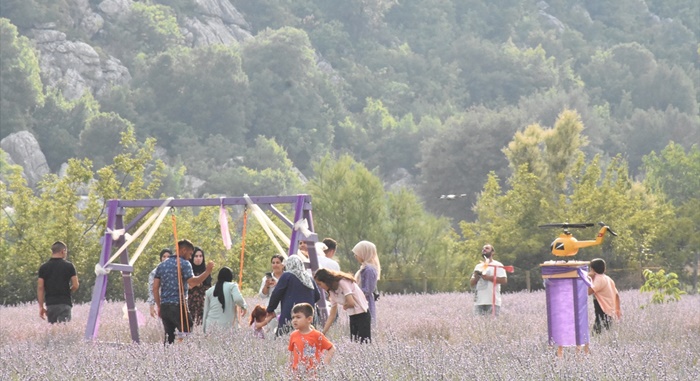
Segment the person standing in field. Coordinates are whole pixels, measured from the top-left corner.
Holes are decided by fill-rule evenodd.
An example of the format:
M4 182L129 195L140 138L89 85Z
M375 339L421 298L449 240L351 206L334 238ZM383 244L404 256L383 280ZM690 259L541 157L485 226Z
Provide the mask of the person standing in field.
M194 324L195 325L201 325L203 319L205 292L211 287L212 281L211 276L208 276L201 285L193 286L189 292L188 303L189 311ZM195 247L194 252L190 261L194 276L198 276L206 271L205 253L200 247Z
M325 245L325 249L323 251L323 257L324 257L323 261L319 255L319 262L323 264L323 267L336 271L340 271L340 267L337 261L333 258L335 254L337 247L337 243L334 239L330 238L324 238L321 244Z
M326 334L335 320L340 305L346 311L349 316L349 320L351 339L363 343L371 343L371 327L372 325L371 316L368 310L368 303L362 290L355 281L354 277L350 274L339 272L324 268L317 271L314 278L320 288L328 292L331 305L331 309L329 315L322 332Z
M300 255L292 255L285 260L285 271L279 279L272 293L266 310L268 313L265 323L269 323L275 316L275 311L278 305L281 304L281 309L278 318L277 336L287 335L291 329L290 325L293 306L300 303L308 303L313 306L320 298L320 293L318 287L305 267Z
M493 259L495 252L494 247L490 244L485 244L482 249L482 256L484 260L475 266L470 282L471 289L475 289L474 314L479 315L486 315L493 314L498 317L502 304L501 295L501 285L507 284L507 275L502 263ZM496 287L495 292L495 302L494 299L494 287Z
M218 274L217 281L214 287L209 289L205 292L205 296L203 312L203 330L206 334L208 328L210 332L213 326L229 328L238 328L239 324L239 314L236 306L240 307L244 314L247 309L247 305L239 290L237 283L233 282L233 271L228 267L223 267Z
M281 277L285 270L284 262L286 258L286 256L279 254L274 254L271 258L271 271L265 274L262 278L261 284L258 297L259 296L262 300L266 308L269 303L269 299L273 292L278 281ZM277 319L272 319L268 322L264 319L265 323L259 328L263 329L265 334L274 337L274 335L277 330ZM278 305L274 312L274 317L279 316L281 309L281 305Z
M595 312L595 321L593 329L596 334L601 333L603 327L608 330L612 323L612 319L620 319L622 316L619 293L614 282L609 276L605 274L606 268L606 264L603 259L597 258L590 261L590 266L589 275L592 281L592 287L589 287L588 294L594 296L593 301Z
M376 305L375 303L378 298L377 283L380 278L381 272L381 266L378 257L376 246L371 242L363 240L358 243L353 247L352 251L356 260L360 263L360 268L355 274L354 278L364 294L368 304L368 309L370 313L372 324L376 324Z
M149 273L148 284L148 288L149 296L147 302L150 306L150 315L153 317L157 317L157 312L155 306L155 300L153 296L153 284L157 267L157 266ZM161 263L172 255L172 250L169 248L165 248L160 251L159 258Z
M193 275L192 267L189 261L194 251L194 246L191 241L184 239L178 242L178 256L172 256L163 262L157 267L153 285L153 294L158 312L163 322L166 343L172 344L175 339L175 330L179 329L183 334L191 331L191 318L188 313L186 301L189 287L193 287L203 283L206 278L210 276L214 266L213 260L207 263L205 272L197 276ZM180 295L180 285L182 285L184 295ZM178 260L179 258L180 274L178 274ZM188 319L183 319L186 314Z
M41 265L38 271L38 276L37 293L39 308L39 316L43 319L48 318L48 323L67 322L71 321L72 300L71 293L77 291L79 284L77 273L73 264L66 260L68 250L66 244L60 241L56 241L51 247L52 253L51 257L48 261Z

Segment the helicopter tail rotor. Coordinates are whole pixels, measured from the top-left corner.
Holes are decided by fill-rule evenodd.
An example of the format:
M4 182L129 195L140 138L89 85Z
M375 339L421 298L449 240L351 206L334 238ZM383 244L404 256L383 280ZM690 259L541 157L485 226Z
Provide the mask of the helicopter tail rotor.
M602 227L605 227L607 231L608 232L614 236L618 236L618 234L614 232L611 228L604 223L603 222L599 222L598 225Z

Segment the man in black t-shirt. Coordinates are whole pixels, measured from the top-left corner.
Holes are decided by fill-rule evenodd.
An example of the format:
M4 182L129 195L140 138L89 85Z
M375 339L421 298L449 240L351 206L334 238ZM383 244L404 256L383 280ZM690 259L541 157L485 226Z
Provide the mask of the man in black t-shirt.
M37 290L39 309L40 307L39 316L43 319L47 316L49 323L63 322L67 322L71 320L71 314L72 304L71 293L77 290L79 286L79 282L75 268L72 263L66 260L67 252L67 247L62 241L57 241L52 246L52 257L40 267L38 273L38 283Z

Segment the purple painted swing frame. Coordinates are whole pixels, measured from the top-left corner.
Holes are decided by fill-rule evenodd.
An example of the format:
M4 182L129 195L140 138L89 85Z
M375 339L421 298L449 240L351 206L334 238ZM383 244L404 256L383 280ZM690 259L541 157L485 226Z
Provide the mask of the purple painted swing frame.
M118 263L112 263L105 265L111 256L113 246L120 247L125 241L123 235L115 241L109 231L124 228L124 217L126 208L144 208L132 221L126 225L125 231L129 231L152 210L162 205L166 200L154 199L142 199L140 200L110 200L107 204L107 222L99 264L107 270L121 271L127 308L131 337L133 342L140 343L134 295L132 275L134 268L129 263L128 251L124 250L120 255ZM312 271L316 271L319 267L315 244L318 240L318 235L314 233L311 203L311 196L306 194L301 194L294 196L267 196L249 197L252 202L263 209L271 212L279 218L291 229L290 246L288 255L296 255L298 242L303 240L307 242L310 263ZM105 298L108 280L108 275L97 275L93 291L91 305L84 339L90 341L96 340L99 327L99 317ZM167 205L173 207L191 207L247 205L246 197L223 197L206 199L174 199ZM306 218L311 232L310 237L305 237L298 231L294 229L294 222ZM276 208L274 204L293 204L295 212L294 220L290 220ZM326 305L323 293L318 303L321 319L325 320Z

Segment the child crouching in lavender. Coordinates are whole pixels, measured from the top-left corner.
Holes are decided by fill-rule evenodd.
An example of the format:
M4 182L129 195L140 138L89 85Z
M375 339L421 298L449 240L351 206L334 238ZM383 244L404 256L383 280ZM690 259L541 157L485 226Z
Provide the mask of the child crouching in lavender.
M253 330L254 336L263 339L265 338L265 333L263 329L265 325L265 319L267 316L266 308L259 304L256 305L251 313L250 320L250 325Z

